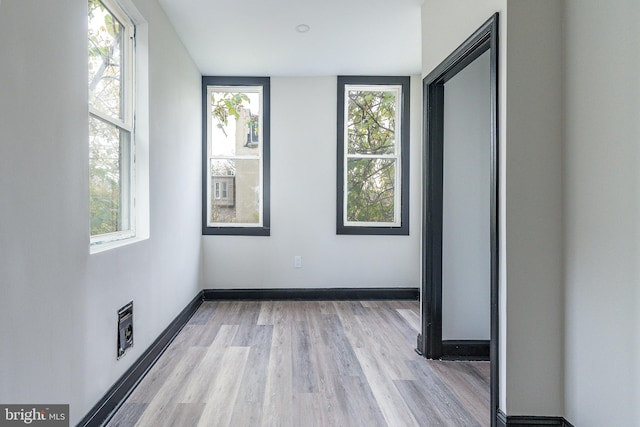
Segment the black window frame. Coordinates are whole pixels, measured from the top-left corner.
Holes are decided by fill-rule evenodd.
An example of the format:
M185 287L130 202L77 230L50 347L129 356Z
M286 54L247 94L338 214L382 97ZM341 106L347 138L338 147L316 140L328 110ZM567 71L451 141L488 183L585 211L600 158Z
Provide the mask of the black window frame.
M233 235L256 236L270 236L270 77L209 76L202 76L202 235ZM208 211L207 206L209 202L207 194L208 178L208 160L207 97L208 86L262 86L262 118L263 122L262 137L262 152L263 172L262 181L263 185L262 216L262 226L250 227L218 226L209 226L207 218Z
M409 235L409 173L410 151L410 76L338 76L337 101L337 192L336 233L347 235ZM392 85L401 86L400 119L401 123L400 136L400 164L401 170L400 183L401 187L400 202L400 226L381 225L377 226L362 226L344 225L344 196L345 186L344 177L345 159L344 150L345 142L344 137L345 85Z

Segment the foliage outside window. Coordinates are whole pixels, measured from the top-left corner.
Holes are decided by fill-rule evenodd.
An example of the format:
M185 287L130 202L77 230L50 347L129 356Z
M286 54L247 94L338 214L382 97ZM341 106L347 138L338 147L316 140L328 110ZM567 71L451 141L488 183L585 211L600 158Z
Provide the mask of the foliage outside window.
M206 128L203 133L203 149L204 155L203 174L203 234L269 235L269 78L231 77L203 77L203 124Z
M134 48L135 26L121 8L113 1L88 0L88 71L89 119L90 217L90 232L92 245L118 240L135 236L134 191Z
M409 77L345 77L338 77L338 165L337 234L408 234L408 170L409 148L408 138L409 96Z

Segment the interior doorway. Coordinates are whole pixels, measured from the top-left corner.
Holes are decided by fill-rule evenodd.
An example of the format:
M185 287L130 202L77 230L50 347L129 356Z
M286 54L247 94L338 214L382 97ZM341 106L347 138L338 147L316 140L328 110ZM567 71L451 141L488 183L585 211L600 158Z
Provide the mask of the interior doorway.
M422 293L421 307L422 321L417 350L429 359L458 358L491 360L491 425L496 426L498 394L498 122L498 14L495 14L424 79L424 132L423 145L424 161Z

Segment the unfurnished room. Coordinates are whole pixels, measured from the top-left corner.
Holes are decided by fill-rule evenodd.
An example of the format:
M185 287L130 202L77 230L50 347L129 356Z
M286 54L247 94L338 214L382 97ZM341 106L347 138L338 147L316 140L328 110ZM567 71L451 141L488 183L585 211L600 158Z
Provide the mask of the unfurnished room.
M636 0L239 0L0 0L0 426L69 426L513 426L640 427L640 3Z

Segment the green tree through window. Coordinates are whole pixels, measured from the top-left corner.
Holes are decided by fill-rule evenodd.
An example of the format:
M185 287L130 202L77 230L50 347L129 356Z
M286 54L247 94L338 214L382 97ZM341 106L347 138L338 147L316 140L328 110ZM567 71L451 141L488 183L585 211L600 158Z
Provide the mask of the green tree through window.
M347 118L348 128L348 154L375 155L393 155L395 151L396 94L394 92L353 90L348 92L348 114ZM347 166L347 183L348 187L347 214L347 221L384 222L394 222L395 160L376 157L365 157L363 158L349 158Z

